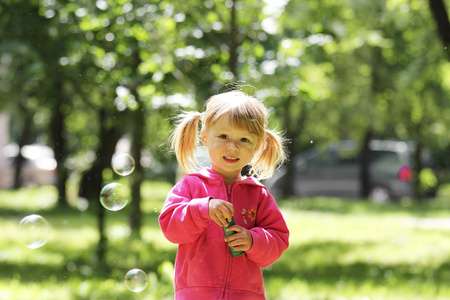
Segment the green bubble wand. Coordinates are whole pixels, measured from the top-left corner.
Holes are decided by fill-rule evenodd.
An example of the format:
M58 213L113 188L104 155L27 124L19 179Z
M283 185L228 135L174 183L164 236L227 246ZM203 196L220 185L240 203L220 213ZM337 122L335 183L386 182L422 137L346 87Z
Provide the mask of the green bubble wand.
M227 226L223 226L223 230L226 237L227 237L233 234L237 233L237 231L226 231L226 229L230 226L235 225L235 221L233 216L231 220L232 221L229 221ZM230 246L228 246L232 257L236 257L241 255L245 253L244 251L236 251Z

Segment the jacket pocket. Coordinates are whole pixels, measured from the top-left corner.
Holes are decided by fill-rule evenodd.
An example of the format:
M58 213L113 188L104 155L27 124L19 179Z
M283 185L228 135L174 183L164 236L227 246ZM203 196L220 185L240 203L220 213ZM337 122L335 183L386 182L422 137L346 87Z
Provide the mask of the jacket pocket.
M201 247L198 248L196 253L189 265L187 275L187 283L189 287L201 286L216 287L221 287L224 279L226 260L224 250L226 250L226 244L221 237L206 240Z
M231 274L230 289L235 290L245 290L250 291L257 294L264 294L263 276L262 275L261 268L253 262L248 259L246 255L242 255L233 259Z

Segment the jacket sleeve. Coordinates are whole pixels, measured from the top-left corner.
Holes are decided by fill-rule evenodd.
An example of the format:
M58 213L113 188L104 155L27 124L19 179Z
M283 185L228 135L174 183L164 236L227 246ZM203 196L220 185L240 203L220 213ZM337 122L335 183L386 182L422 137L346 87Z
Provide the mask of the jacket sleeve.
M192 184L195 188L195 183L191 183L185 177L172 188L167 197L163 208L159 218L159 223L163 233L167 239L171 242L179 244L187 243L195 241L205 229L211 220L209 216L209 203L210 197L200 198L192 198Z
M263 198L257 210L257 217L255 227L250 229L253 239L253 245L246 253L248 258L254 262L259 266L263 268L267 267L275 262L289 246L289 230L285 221L275 201L265 188L263 190Z

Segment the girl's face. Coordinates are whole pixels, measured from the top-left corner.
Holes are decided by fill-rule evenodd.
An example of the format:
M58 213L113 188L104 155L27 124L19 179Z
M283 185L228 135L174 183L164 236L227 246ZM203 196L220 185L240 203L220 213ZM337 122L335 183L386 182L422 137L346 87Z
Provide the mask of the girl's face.
M258 137L254 134L248 131L233 128L226 117L221 117L206 130L207 131L202 132L202 142L208 149L211 162L211 168L216 172L223 176L227 184L232 184L233 182L241 180L241 169L250 162L258 146Z

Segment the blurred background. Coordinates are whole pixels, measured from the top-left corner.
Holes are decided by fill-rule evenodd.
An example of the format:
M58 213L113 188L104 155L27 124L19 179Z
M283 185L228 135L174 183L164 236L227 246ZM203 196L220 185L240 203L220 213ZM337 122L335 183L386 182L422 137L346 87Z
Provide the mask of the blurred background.
M54 186L56 196L52 207L67 209L99 206L97 197L105 183L115 178L110 165L115 153L129 153L136 162L134 173L129 176L131 195L129 224L132 234L140 238L144 221L142 186L146 181L159 181L173 184L177 177L177 163L165 144L173 125L172 117L182 110L203 110L205 101L212 95L232 89L240 89L258 98L271 109L270 127L282 132L288 141L286 145L290 159L266 184L279 198L326 196L373 200L377 203L390 203L408 199L408 203L425 204L450 182L450 43L449 2L442 0L322 1L300 0L187 0L183 1L99 0L1 0L0 8L0 189L14 191L33 186ZM97 261L103 262L106 250L105 215L101 208L92 212L98 221L99 243L96 250Z

